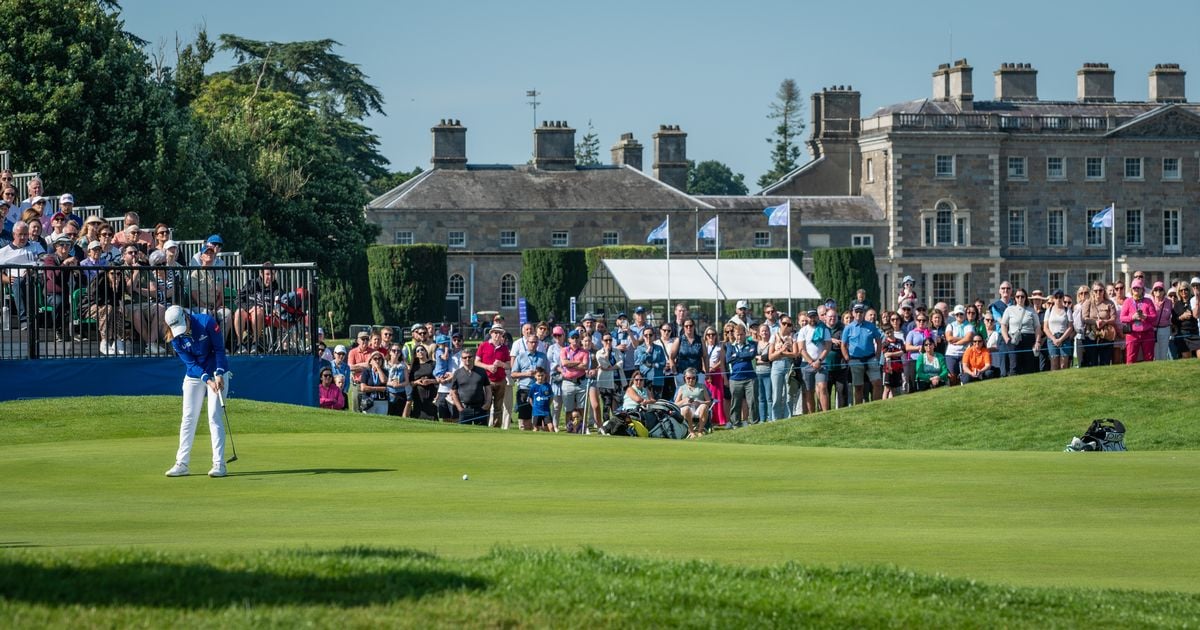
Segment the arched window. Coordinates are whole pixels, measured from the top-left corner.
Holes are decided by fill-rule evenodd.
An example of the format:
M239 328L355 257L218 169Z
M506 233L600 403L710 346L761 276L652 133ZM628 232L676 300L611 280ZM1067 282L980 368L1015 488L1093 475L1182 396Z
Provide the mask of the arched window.
M923 245L927 247L940 246L966 246L970 244L969 210L959 210L952 202L945 200L939 200L932 210L923 210L921 214L923 229Z
M501 279L500 284L500 308L505 309L517 308L517 280L515 275L511 274L504 274Z
M936 215L936 245L949 245L953 243L953 207L948 203L943 201L938 203L935 207Z
M447 297L457 299L460 307L464 304L465 298L465 280L463 276L459 274L453 274L448 278L447 293Z

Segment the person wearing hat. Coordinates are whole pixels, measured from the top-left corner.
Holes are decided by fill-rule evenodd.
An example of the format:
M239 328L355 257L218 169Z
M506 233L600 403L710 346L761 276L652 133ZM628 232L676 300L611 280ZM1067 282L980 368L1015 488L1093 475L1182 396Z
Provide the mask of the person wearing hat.
M648 322L648 312L644 307L639 306L634 309L634 319L630 326L630 329L634 336L635 341L634 345L640 344L644 329L652 326Z
M458 410L449 402L450 384L456 371L462 367L462 352L464 348L464 338L461 332L456 331L449 336L448 363L439 363L435 358L434 375L438 382L435 402L438 419L446 422L458 420ZM441 347L435 347L435 355L440 351Z
M976 330L974 324L967 321L967 311L964 305L958 304L951 311L951 322L946 326L945 337L947 345L944 355L949 378L953 381L958 378L963 355L972 342L976 332L984 332L980 330Z
M94 240L99 240L99 235L102 227L108 224L103 218L97 215L91 215L86 218L81 226L80 241L79 245L82 249L86 250L90 242Z
M749 309L749 302L743 299L736 302L735 313L727 322L740 325L750 330L753 322Z
M62 341L64 337L64 328L63 305L67 303L72 287L82 285L83 280L78 271L64 271L53 267L75 267L80 263L71 253L74 244L72 238L62 233L52 242L53 251L43 257L42 264L50 268L43 273L45 302L47 306L52 308L50 315L55 331L55 341Z
M479 345L474 364L483 369L487 374L491 390L491 421L489 426L496 428L509 429L510 416L505 414L503 401L507 394L507 371L511 368L512 362L510 350L505 341L505 330L501 324L494 324L489 331L489 338Z
M1043 334L1041 316L1030 303L1029 294L1025 289L1019 288L1014 293L1014 304L1006 308L999 324L1002 336L1015 358L1015 370L1009 372L1009 375L1034 373L1038 370L1037 353L1042 344Z
M222 237L218 234L213 234L206 239L204 243L204 248L212 247L216 255L214 266L226 266L225 262L219 255L224 249L224 245ZM190 266L201 266L201 261L200 259L201 253L199 252L192 257Z
M87 283L92 282L100 271L96 268L107 266L107 262L101 257L102 245L98 240L93 240L88 245L85 252L85 257L80 263L81 267L89 268L84 271Z
M338 344L333 349L333 359L331 367L336 380L339 375L341 378L340 388L344 394L348 394L352 380L352 370L349 365L348 360L348 353L346 345Z
M1161 281L1156 281L1153 285L1150 296L1158 316L1152 322L1155 334L1154 360L1158 361L1171 359L1171 334L1173 315L1173 300L1167 296L1165 284Z
M371 343L372 331L368 329L359 331L355 337L355 345L350 350L347 359L352 375L352 382L356 384L360 382L362 375L362 371L368 367L368 362L371 354L375 349ZM349 399L353 403L354 397Z
M918 300L915 291L915 279L910 275L905 275L901 281L901 285L897 295L897 304L902 306L905 301L910 301L915 304Z
M808 414L830 410L830 400L828 386L828 370L826 360L832 349L832 332L820 317L819 310L813 309L806 312L808 322L797 332L797 349L801 365L803 413ZM773 417L778 418L778 411Z
M215 270L216 251L211 248L205 248L200 253L200 265L188 273L188 285L193 310L215 317L223 329L227 329L231 312L225 305L225 294L228 284L225 272ZM233 338L226 332L227 340Z
M372 347L367 358L367 367L360 372L358 385L359 397L371 400L370 406L357 398L353 401L358 405L357 410L363 413L378 415L387 415L388 409L388 394L387 390L388 372L383 354Z
M871 388L872 395L871 400L880 400L882 393L882 374L879 359L883 350L883 340L882 333L874 323L865 321L865 308L861 305L852 308L853 320L843 329L841 350L843 359L849 366L855 404L860 404L865 400L867 387Z
M60 212L66 215L66 222L74 221L77 227L83 225L83 218L74 213L75 200L71 193L65 193L59 196L58 204Z
M1178 358L1192 358L1200 348L1200 325L1198 327L1197 312L1192 305L1193 298L1189 299L1189 295L1193 293L1200 296L1200 277L1192 278L1191 284L1186 280L1180 279L1176 284L1176 298L1173 303L1173 320L1176 331L1173 341L1174 351Z
M1135 278L1130 285L1131 296L1125 299L1120 312L1120 321L1129 328L1125 336L1125 364L1154 360L1154 349L1156 334L1154 327L1158 317L1158 312L1152 300L1145 295L1144 278Z
M239 309L234 318L234 329L236 341L241 344L243 352L256 352L263 349L261 339L267 316L273 309L278 299L283 293L275 276L274 264L266 260L261 266L259 273L253 276L237 293L237 302Z
M185 367L182 390L183 396L183 410L179 445L174 464L165 474L169 477L188 476L191 451L202 404L207 396L209 428L212 446L212 467L208 473L210 477L226 477L226 464L224 454L225 433L223 407L223 399L228 393L229 367L217 322L214 318L203 314L190 314L180 306L172 305L165 313L166 330L164 335Z

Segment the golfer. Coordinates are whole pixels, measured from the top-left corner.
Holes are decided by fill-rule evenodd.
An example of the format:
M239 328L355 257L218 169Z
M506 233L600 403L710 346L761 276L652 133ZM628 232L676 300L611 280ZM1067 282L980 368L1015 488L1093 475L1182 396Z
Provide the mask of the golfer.
M174 466L165 473L169 477L188 476L191 451L202 404L207 393L209 427L213 452L213 467L207 474L211 477L226 477L224 450L224 419L218 395L223 397L227 392L228 366L220 327L212 316L204 314L190 314L179 306L172 305L165 312L166 338L187 369L182 383L183 409L179 448Z

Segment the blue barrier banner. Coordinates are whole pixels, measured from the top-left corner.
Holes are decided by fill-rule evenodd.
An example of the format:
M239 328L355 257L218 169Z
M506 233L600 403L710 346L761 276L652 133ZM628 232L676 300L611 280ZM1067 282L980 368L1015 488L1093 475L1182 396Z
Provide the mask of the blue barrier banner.
M144 358L124 358L11 360L0 360L0 400L73 396L142 395L181 395L185 367L176 357ZM318 359L314 356L270 356L236 355L229 357L230 371L230 396L261 401L316 406L318 402Z

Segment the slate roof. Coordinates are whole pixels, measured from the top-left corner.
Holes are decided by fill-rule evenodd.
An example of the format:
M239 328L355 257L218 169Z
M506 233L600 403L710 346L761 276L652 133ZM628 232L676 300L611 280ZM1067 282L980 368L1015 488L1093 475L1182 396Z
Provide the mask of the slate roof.
M1167 103L1133 102L1100 103L1068 101L973 101L973 113L1024 116L1059 116L1134 117L1172 105ZM885 106L877 109L869 118L895 114L956 114L965 113L953 101L942 101L926 98ZM1200 113L1200 104L1186 103L1177 105L1195 113Z
M374 210L649 210L709 209L707 204L630 167L624 166L577 167L572 170L540 170L528 165L468 165L466 169L431 169L371 201L367 208Z
M884 211L873 198L862 196L771 196L696 196L716 210L754 210L761 211L767 207L774 206L789 200L793 209L799 212L799 221L807 225L823 223L845 223L884 222L886 217Z

